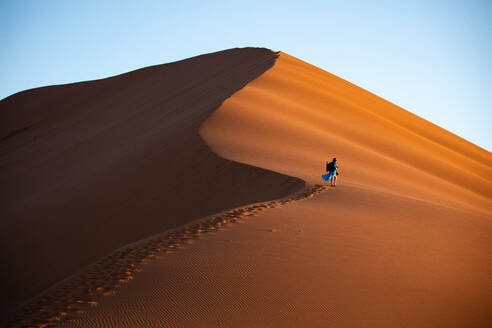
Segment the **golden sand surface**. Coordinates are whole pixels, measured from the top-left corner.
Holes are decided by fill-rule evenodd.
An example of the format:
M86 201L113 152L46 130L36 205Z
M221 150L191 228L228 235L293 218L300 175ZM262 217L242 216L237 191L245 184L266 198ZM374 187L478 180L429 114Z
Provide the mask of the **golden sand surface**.
M225 159L307 181L307 191L276 200L258 203L208 216L190 225L120 251L82 278L94 293L82 297L74 292L70 307L38 323L63 327L456 327L485 327L491 322L492 268L492 155L487 151L348 82L285 53L280 53L273 66L229 98L200 126L199 134L214 153ZM325 162L336 156L341 169L337 186L320 185ZM214 177L224 169L220 166L210 174L210 183L219 188L232 187L221 198L235 190L254 195L262 189L241 184L215 184ZM197 199L184 197L181 202L192 208ZM264 172L249 175L261 180Z
M492 318L489 310L491 306L490 253L492 227L488 218L393 194L364 189L350 184L343 184L335 188L328 187L314 197L282 205L277 203L251 216L237 217L235 223L229 223L185 243L156 260L143 265L132 281L117 290L116 295L102 298L96 307L84 308L85 312L64 323L60 327L350 327L486 327Z

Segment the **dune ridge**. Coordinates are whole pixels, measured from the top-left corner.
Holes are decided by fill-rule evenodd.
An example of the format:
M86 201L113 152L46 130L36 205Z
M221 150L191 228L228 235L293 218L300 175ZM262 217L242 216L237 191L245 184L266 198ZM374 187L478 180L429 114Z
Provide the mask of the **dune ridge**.
M305 180L309 187L305 193L272 202L257 203L206 217L177 230L123 248L96 263L75 285L83 285L84 299L63 289L52 298L42 299L38 305L48 311L23 318L42 325L58 324L63 327L173 327L260 326L361 327L482 327L490 321L490 284L491 185L492 158L490 153L348 82L284 53L280 54L272 66L224 101L207 119L194 126L216 156L284 174L275 182L261 172L257 178L295 192ZM342 167L338 187L317 186L326 160L337 156ZM262 185L240 185L229 175L223 183L232 189L244 187L245 194L256 193ZM31 127L5 130L6 140L12 140L30 131ZM58 308L76 300L65 312ZM289 175L303 180L289 180ZM225 171L220 166L215 173Z
M303 181L270 171L225 160L214 154L199 136L198 131L201 124L225 99L272 66L277 56L274 52L260 47L228 50L167 64L149 67L106 79L27 90L3 99L0 103L0 187L2 227L0 234L2 267L0 287L2 319L20 304L57 282L122 246L205 216L242 205L282 197L303 188Z
M327 186L315 185L280 199L265 202L255 203L232 209L193 221L134 243L126 245L82 270L76 274L58 283L46 290L16 312L10 319L8 323L8 327L21 327L30 326L45 327L55 325L59 326L83 321L83 315L95 308L107 297L117 295L126 284L132 281L151 264L165 256L173 253L199 240L204 239L207 234L226 228L232 224L245 221L267 209L284 207L295 202L312 198L326 190ZM98 318L97 326L108 326L107 318Z
M215 152L226 158L267 168L304 179L310 184L318 181L323 162L332 155L337 156L343 167L343 180L379 189L484 214L492 214L492 155L487 151L375 95L331 74L287 54L281 52L275 66L225 102L203 125L200 133ZM256 146L261 135L261 147Z

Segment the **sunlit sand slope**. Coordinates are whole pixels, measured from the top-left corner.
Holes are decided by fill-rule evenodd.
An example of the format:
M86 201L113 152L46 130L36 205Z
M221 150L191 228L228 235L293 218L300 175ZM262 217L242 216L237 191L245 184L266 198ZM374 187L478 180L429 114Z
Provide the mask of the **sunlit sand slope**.
M173 249L156 261L146 264L130 283L120 288L114 296L102 297L97 307L79 306L87 312L60 326L69 328L124 327L315 327L353 328L380 327L390 328L423 327L486 328L492 320L491 307L492 282L490 276L492 226L487 218L413 199L346 185L324 191L311 199L296 201L283 205L277 203L257 213L256 217L235 215L239 223L223 225L218 231L201 235L203 239L182 244L182 249Z
M102 80L28 90L3 99L0 103L0 188L1 206L0 251L2 267L0 281L0 316L25 300L119 247L215 212L248 203L281 197L303 187L301 180L223 159L212 152L199 136L199 126L225 99L273 65L277 55L268 49L246 48L229 50L197 57L169 64L150 67Z
M405 195L448 206L486 213L492 213L492 154L447 131L344 80L282 52L274 67L225 102L203 125L201 134L214 151L226 158L255 165L302 178L311 183L319 181L326 160L337 157L342 171L341 180Z

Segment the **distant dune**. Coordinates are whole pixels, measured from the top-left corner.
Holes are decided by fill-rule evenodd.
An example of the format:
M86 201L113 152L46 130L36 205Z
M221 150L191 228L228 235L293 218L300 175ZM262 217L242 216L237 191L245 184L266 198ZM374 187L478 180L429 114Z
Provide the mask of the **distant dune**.
M2 278L2 301L13 300L7 310L118 248L155 234L166 232L148 241L131 245L94 266L79 282L83 289L62 288L35 306L49 310L36 312L25 322L54 323L64 327L483 327L491 322L492 268L492 154L483 149L355 85L289 55L255 47L219 52L165 65L151 67L103 80L30 90L4 99L0 104L2 208L2 262L6 264ZM336 189L320 183L326 161L337 156L341 170ZM194 221L178 230L169 229Z
M122 246L210 214L249 203L282 197L303 187L303 181L276 173L223 159L211 152L198 133L201 123L227 98L273 65L277 55L267 49L248 48L229 50L197 57L169 64L150 67L105 79L29 90L10 96L0 102L0 181L1 217L0 242L2 267L0 281L1 315L55 283Z

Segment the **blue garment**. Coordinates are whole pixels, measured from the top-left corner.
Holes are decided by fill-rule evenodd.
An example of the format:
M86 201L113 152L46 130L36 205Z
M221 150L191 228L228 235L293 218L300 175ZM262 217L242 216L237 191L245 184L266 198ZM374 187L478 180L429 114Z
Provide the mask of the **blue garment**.
M322 178L327 181L330 181L336 174L336 173L338 166L335 162L334 164L334 168L336 168L332 171L330 171L326 174L322 175Z

